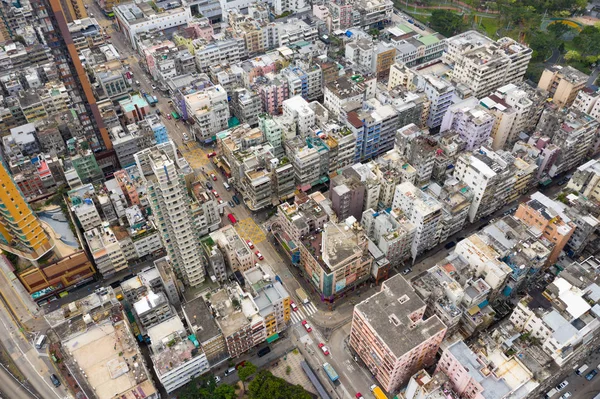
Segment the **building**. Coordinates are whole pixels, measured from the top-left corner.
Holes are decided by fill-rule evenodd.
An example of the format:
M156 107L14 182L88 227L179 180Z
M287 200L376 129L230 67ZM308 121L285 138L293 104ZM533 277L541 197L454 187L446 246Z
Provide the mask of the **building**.
M87 231L84 234L88 247L98 271L105 277L109 276L122 270L127 269L128 263L124 255L119 242L107 222L103 222L102 227L97 227Z
M216 315L215 320L225 339L230 358L235 358L248 351L261 343L266 341L267 337L267 332L264 318L260 314L257 305L249 294L243 291L237 283L233 283L232 285L226 286L211 294L211 298L207 300L210 309Z
M451 129L457 132L459 136L466 144L466 150L470 151L477 149L486 144L494 126L496 118L484 107L480 105L478 98L470 98L449 107L442 121L440 128L440 133Z
M349 102L358 102L360 105L367 97L367 92L369 85L375 80L366 80L361 76L357 76L349 77L343 76L326 85L324 89L324 97L323 104L335 117L339 116L343 105Z
M380 291L355 306L349 341L349 345L357 354L385 391L392 393L399 390L415 372L432 364L447 329L436 315L424 320L426 305L416 294L408 282L401 275L396 275L383 283Z
M189 286L197 286L203 282L205 273L201 247L198 238L197 227L193 218L186 186L185 177L191 170L184 159L174 159L175 149L173 142L168 142L135 154L136 163L140 173L146 181L150 205L168 255L174 269L178 276Z
M400 210L392 210L389 212L376 212L372 209L367 209L362 216L361 223L364 228L367 235L377 246L389 261L392 268L399 268L411 255L411 248L417 231L416 226L412 224Z
M597 100L600 99L600 91L597 90L595 91L591 88L584 87L578 91L577 96L574 101L572 107L591 116L596 120L600 120L600 102Z
M263 111L260 97L256 92L243 88L238 88L231 91L231 111L234 116L237 117L241 124L247 124L251 126L256 126L259 122L259 116Z
M348 290L360 284L369 278L373 259L368 253L367 245L368 241L365 234L358 229L358 224L353 223L354 218L348 218L345 222L339 223L328 222L323 227L322 231L316 231L310 235L303 238L299 244L300 252L300 266L306 276L310 276L310 281L321 295L323 299L331 302Z
M371 99L364 102L352 103L348 103L342 106L340 117L345 123L350 130L356 137L356 148L354 158L354 162L361 162L375 157L392 149L393 147L397 129L400 128L399 121L399 115L395 108L390 104L383 105L376 99Z
M577 168L567 186L568 189L574 190L584 196L600 204L600 161L594 160L590 160Z
M439 241L440 224L442 217L442 206L439 201L429 194L418 189L411 182L405 182L398 185L395 193L392 208L401 210L405 214L407 218L416 228L414 239L411 246L411 254L414 262L419 254L435 246Z
M440 126L443 118L452 102L455 91L455 86L445 79L444 79L433 74L417 74L415 85L417 89L424 91L430 103L429 109L429 113L426 124L430 128L434 128ZM396 78L402 80L404 79Z
M515 183L515 175L512 170L512 165L507 162L494 152L483 147L477 152L462 154L458 157L454 173L454 177L466 184L471 188L474 197L469 210L469 221L472 223L477 220L490 214L504 205L509 194Z
M230 115L227 92L220 85L208 87L202 90L193 91L185 95L183 99L185 110L182 116L185 119L193 119L192 129L196 138L204 142L211 142L212 138L215 134L227 129Z
M116 396L125 399L138 399L141 391L149 399L158 399L160 395L153 382L130 326L112 288L106 287L45 315L46 320L60 341L62 350L63 361L78 364L78 378L84 379L79 383L88 387L98 399L110 399Z
M40 222L30 207L7 170L3 161L0 167L0 181L2 186L0 190L0 247L4 250L29 260L38 260L54 248L53 243Z
M565 212L567 206L557 201L552 200L539 192L536 192L531 195L531 200L521 203L515 212L515 216L534 229L538 231L547 239L555 245L546 263L546 267L552 265L557 261L560 254L571 237L576 227Z
M532 55L532 50L508 37L501 38L495 41L476 31L468 31L452 37L447 40L447 48L444 57L445 62L453 66L452 77L467 86L472 91L472 95L477 98L482 98L491 94L498 88L510 83L517 83L522 81Z
M215 242L225 258L227 264L234 273L239 271L241 273L246 271L253 267L255 263L255 256L246 243L239 235L233 226L228 225L215 232L210 233L211 239Z
M351 216L358 220L362 217L365 194L365 188L358 176L348 176L341 174L334 177L331 181L329 193L330 199L332 203L332 209L340 220L344 220Z
M201 296L185 303L182 308L185 319L192 332L195 336L205 354L210 365L213 367L228 358L229 355L224 337L216 323L211 310L202 296Z
M553 102L560 106L570 107L574 102L578 95L579 91L585 87L589 79L588 75L570 66L553 65L546 68L542 74L538 83L538 88L542 89L547 91Z
M132 305L140 325L140 327L146 330L174 316L166 295L160 291L157 292L149 291L137 301L132 303Z
M192 379L197 377L209 370L209 364L206 355L200 347L199 343L193 334L189 335L179 317L173 317L148 329L147 333L151 341L150 350L150 356L157 376L160 383L169 394L178 388L188 383Z
M124 33L130 44L133 48L137 48L136 38L139 34L152 31L162 31L169 28L185 25L192 19L190 7L177 2L171 3L175 5L168 8L153 8L149 2L132 3L120 4L113 7L116 21L119 26L119 30Z
M315 113L310 107L308 102L304 98L299 95L295 95L295 96L283 101L282 105L283 113L283 117L293 120L295 122L297 135L305 136L315 128Z

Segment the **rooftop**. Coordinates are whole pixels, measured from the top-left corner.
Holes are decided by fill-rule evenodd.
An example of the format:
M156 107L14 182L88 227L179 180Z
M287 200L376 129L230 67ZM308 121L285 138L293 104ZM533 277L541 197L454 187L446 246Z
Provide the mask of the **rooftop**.
M398 358L409 352L435 335L445 330L446 326L435 315L425 320L410 320L412 314L425 308L426 304L420 299L407 281L399 274L383 282L381 291L356 305L355 311L360 312L364 318L368 321L379 337L392 352ZM390 324L395 325L393 329Z
M151 357L156 371L159 376L163 375L171 370L180 366L202 352L192 341L193 335L187 336L185 328L179 317L175 316L147 330L152 344L152 353Z
M197 339L201 344L221 334L221 332L217 326L213 317L203 297L200 296L188 302L183 306L183 310L187 318L191 323L190 327L195 333Z

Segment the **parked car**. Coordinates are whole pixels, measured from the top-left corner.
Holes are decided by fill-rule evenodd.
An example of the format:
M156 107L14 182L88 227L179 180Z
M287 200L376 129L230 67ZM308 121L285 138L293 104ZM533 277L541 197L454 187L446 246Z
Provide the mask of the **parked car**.
M257 250L256 252L255 250L255 255L257 256L259 260L264 260L264 256L260 253L261 252Z
M358 392L355 394L355 398L358 399L364 399L364 398L360 392Z
M586 380L591 381L598 373L599 372L595 369L594 369L591 371L585 376Z
M557 390L560 391L564 389L569 383L567 380L562 381L564 382L559 383L556 387Z
M206 182L206 187L210 190L214 189L213 188L212 184L210 182Z
M207 154L207 158L211 158L217 155L217 153L213 151L213 152Z
M293 312L294 310L294 312L298 310L298 308L296 304L292 301L290 301L290 306L292 310Z
M172 116L169 114L167 114L167 119L170 120L172 119Z
M219 197L219 193L215 190L213 188L212 193L213 195L218 198Z
M232 199L235 203L235 204L239 205L240 203L240 201L236 195L234 195L233 194Z
M235 203L231 200L229 202L228 200L228 204L231 208L235 207Z
M214 379L216 384L219 384L221 382L221 378L219 376L215 376Z
M55 387L59 387L61 384L60 380L58 378L55 374L51 374L50 377L51 381Z
M325 356L328 356L330 353L327 347L324 343L319 343L318 346L321 349Z
M217 181L217 176L213 173L210 174L210 175L213 181Z
M566 392L559 398L562 399L567 399L571 397L572 396L571 392Z
M403 275L407 275L413 270L410 268L405 268L402 272Z
M446 250L447 249L451 249L452 248L457 244L453 241L450 242L445 245Z
M312 332L312 328L309 323L305 320L304 321L303 319L302 324L307 332L309 333Z
M151 85L152 89L155 90L158 88L154 85Z
M254 249L254 243L253 245L252 241L248 240L246 240L246 242L250 249Z
M188 133L183 133L183 138L185 141L189 140L189 138L187 134Z

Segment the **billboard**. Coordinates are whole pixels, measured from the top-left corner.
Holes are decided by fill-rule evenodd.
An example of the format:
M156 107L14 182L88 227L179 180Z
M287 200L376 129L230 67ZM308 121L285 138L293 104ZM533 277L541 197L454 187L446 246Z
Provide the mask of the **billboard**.
M335 287L335 291L336 293L342 290L346 287L346 278L339 279L341 280L336 281Z

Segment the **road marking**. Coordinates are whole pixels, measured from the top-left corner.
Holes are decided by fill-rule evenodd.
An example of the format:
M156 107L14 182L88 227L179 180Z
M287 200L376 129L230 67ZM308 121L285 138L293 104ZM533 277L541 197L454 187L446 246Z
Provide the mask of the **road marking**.
M265 234L252 218L244 218L246 219L239 220L237 225L236 230L240 236L246 240L249 240L256 244L260 243L266 240L266 236Z
M316 313L318 310L316 307L316 306L309 302L310 303L304 304L303 305L303 306L309 316Z

